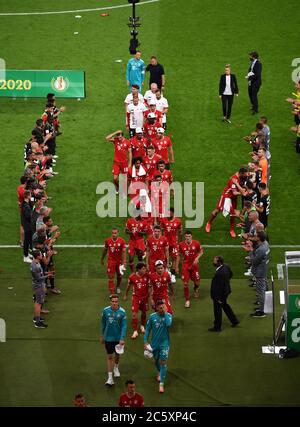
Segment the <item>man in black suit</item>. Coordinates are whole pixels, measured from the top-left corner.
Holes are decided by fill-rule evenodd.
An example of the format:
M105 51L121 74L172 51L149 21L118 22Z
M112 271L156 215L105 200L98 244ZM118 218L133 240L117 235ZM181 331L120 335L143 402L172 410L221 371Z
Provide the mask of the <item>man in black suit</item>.
M234 93L237 97L239 92L238 88L236 76L233 74L231 74L230 65L226 65L225 70L225 74L221 75L219 86L219 96L222 100L223 114L223 121L231 123L230 119L234 95Z
M258 99L257 95L259 91L262 82L261 77L262 69L262 65L258 58L259 57L258 53L254 51L250 53L250 59L251 63L246 78L248 81L248 92L250 100L252 106L251 109L253 114L258 113Z
M222 323L222 308L227 316L231 323L233 327L237 326L239 322L232 310L230 306L227 302L227 298L231 292L230 281L232 274L230 267L224 264L224 260L222 256L215 256L213 262L213 263L216 268L216 272L212 280L211 287L211 297L213 301L214 309L214 327L207 329L212 332L220 332Z

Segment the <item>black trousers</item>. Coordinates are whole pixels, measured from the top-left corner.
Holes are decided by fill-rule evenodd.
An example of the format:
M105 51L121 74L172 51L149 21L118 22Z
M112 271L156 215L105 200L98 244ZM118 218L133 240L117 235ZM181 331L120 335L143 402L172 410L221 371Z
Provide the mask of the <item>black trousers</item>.
M32 232L30 228L30 230L24 229L24 235L23 252L25 257L27 257L29 253L29 248L33 249L32 248Z
M238 322L238 321L232 309L225 299L222 303L221 305L217 300L213 300L214 310L214 318L215 316L214 324L214 328L217 329L221 329L222 321L222 310L223 308L224 312L232 324L234 324Z
M248 91L250 102L251 102L253 111L258 112L258 97L257 95L259 91L260 87L261 86L254 85L250 85L252 86L248 86Z
M234 95L222 95L222 100L223 116L227 118L228 119L230 119Z

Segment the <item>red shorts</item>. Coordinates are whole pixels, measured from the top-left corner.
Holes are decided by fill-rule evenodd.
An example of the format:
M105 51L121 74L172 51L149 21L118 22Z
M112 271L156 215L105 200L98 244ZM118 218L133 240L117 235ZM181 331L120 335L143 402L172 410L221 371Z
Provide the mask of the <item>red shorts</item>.
M114 274L115 272L118 276L120 275L120 271L119 269L122 264L120 263L109 261L108 260L107 267L107 273L108 275L112 273Z
M169 253L170 257L174 258L178 258L177 257L179 253L179 245L175 245L177 246L169 246Z
M153 273L156 271L155 268L155 262L158 260L151 261L153 260L149 260L149 270L152 274ZM166 267L166 260L163 259L162 261L164 262L164 266Z
M224 213L224 208L227 207L227 202L230 206L229 214L232 215L233 215L237 207L237 197L229 198L231 197L226 197L226 196L222 194L217 205L216 209L220 210L219 211ZM225 214L224 216L226 216Z
M199 265L187 265L183 264L182 267L182 273L181 277L184 283L188 283L190 279L191 280L194 282L200 281Z
M141 298L136 296L132 296L132 308L131 306L132 312L138 312L139 310L143 312L144 312L148 311L149 307L148 306L148 298Z
M138 255L140 251L144 253L146 248L145 249L145 244L144 239L140 239L138 240L130 240L129 243L129 247L128 252L130 256Z
M164 295L163 297L157 295L153 295L154 304L156 305L156 301L159 300L163 300L167 308L168 313L173 314L173 312L168 296Z
M127 174L128 170L128 166L127 163L113 162L112 173L114 175Z

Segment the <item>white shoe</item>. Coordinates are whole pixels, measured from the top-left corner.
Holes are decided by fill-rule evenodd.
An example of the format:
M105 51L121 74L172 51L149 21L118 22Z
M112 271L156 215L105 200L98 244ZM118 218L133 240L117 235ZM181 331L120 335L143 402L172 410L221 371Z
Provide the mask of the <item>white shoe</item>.
M250 271L248 271L244 273L244 276L251 277L253 276L252 272Z
M116 378L117 378L121 376L120 373L119 369L117 368L119 367L114 366L114 371L113 371L115 379Z
M116 190L115 193L117 196L119 193L119 191Z
M114 384L114 382L112 378L108 378L108 379L105 384L105 385L109 386L113 386Z
M159 393L164 393L164 385L165 384L161 383L159 385Z
M52 158L55 159L59 158L59 156L57 155L53 155Z
M24 255L23 261L26 263L32 263L32 260L29 256L25 257Z
M60 172L56 172L52 171L51 174L54 175L58 175L59 173Z
M145 333L145 329L143 325L141 325L140 328L141 333L144 334Z
M134 339L136 339L138 336L138 331L136 331L138 330L134 331L131 338Z
M185 308L190 308L190 302L188 299L185 303Z
M121 290L118 286L116 289L116 293L119 294L121 293Z

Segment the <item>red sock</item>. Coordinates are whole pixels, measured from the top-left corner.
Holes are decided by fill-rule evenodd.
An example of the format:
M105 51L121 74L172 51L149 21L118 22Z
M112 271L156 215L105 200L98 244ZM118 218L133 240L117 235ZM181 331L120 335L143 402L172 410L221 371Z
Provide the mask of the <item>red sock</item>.
M132 319L132 327L135 332L138 328L138 322L137 317L136 319Z
M144 326L146 325L146 312L142 312L141 315L141 325Z
M230 230L234 230L235 218L236 217L230 217Z
M117 287L120 287L121 282L122 278L122 276L117 276Z
M113 279L109 279L108 281L108 285L110 293L113 294L115 293L114 283Z
M184 284L184 294L186 301L190 299L190 295L189 288L188 284Z

